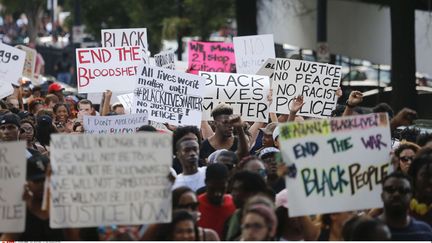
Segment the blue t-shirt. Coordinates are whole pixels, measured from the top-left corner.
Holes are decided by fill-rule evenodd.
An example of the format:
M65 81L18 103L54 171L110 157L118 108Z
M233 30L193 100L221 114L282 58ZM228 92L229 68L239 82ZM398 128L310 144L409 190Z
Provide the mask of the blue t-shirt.
M392 236L391 240L404 241L410 241L414 240L425 241L431 241L432 239L432 228L427 224L421 221L419 221L411 217L410 222L408 226L403 228L395 228L389 227L391 232Z

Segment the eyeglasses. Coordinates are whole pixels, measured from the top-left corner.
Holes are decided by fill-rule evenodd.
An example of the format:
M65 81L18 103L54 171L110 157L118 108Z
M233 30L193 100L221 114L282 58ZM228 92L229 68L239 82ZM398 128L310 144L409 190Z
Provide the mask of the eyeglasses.
M241 227L244 231L245 229L248 230L246 229L259 230L265 228L266 226L262 224L258 223L253 223L247 224L248 223L241 225Z
M414 157L410 156L403 156L405 157L400 157L400 160L403 162L413 161Z
M194 202L196 203L190 203L182 205L180 205L176 206L180 209L191 209L193 211L197 210L199 205L199 202Z
M411 193L411 189L409 188L398 187L390 186L387 186L383 187L383 190L391 194L395 193L397 190L399 193L400 194L406 194Z

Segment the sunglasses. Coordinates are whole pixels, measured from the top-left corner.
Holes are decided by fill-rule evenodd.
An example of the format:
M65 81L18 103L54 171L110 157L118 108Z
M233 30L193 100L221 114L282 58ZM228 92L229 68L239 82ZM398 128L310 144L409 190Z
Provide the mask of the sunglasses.
M414 157L408 156L403 156L405 157L400 157L400 160L403 162L413 161Z
M245 224L241 225L241 227L243 230L246 229L259 230L265 228L266 226L262 224L258 223L252 223L250 224Z
M191 209L192 211L196 211L198 209L199 203L200 202L194 202L196 203L191 203L180 205L178 205L178 208L181 209Z
M412 192L413 191L409 188L398 187L390 186L387 186L383 187L383 190L391 194L395 193L397 190L399 193L400 194L407 194Z

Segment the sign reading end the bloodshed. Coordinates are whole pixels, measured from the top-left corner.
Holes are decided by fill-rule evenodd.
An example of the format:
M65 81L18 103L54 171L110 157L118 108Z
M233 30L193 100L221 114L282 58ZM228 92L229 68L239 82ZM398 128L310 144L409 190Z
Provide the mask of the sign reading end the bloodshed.
M93 93L102 92L108 89L114 92L121 92L130 91L134 86L135 77L138 67L141 63L142 54L140 51L140 47L136 46L132 47L102 48L81 48L76 50L77 72L78 93Z
M148 119L152 121L177 125L191 125L200 127L202 111L202 97L205 81L203 77L148 65L142 65L139 69L138 78L135 82L135 87L133 101L133 113L148 113Z
M273 101L271 107L271 111L278 113L289 114L289 107L293 99L301 94L304 98L305 103L297 115L321 118L330 116L333 109L335 109L337 100L336 91L340 85L341 75L341 67L335 65L297 60L277 58L276 61L272 84L273 94Z

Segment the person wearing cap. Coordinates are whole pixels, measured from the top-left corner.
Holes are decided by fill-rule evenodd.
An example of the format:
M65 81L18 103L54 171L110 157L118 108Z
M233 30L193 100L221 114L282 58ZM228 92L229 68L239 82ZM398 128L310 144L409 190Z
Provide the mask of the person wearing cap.
M15 141L19 140L20 128L20 119L18 115L11 113L7 114L6 114L1 117L0 118L0 137L2 141Z
M276 236L277 220L276 215L272 209L263 204L257 204L248 208L244 213L242 218L241 231L241 241L269 241L274 240L275 234Z
M258 156L261 150L268 147L275 147L272 134L273 136L273 131L274 131L278 124L277 122L271 122L264 127L259 129L262 136L257 136L257 140L255 145L251 148L250 154ZM258 139L261 138L261 144L259 145Z
M27 159L27 171L26 180L27 182L24 186L23 200L26 202L26 212L25 231L21 233L4 233L1 237L2 241L10 240L23 241L53 241L66 240L63 229L52 229L49 225L49 214L48 209L42 209L43 196L44 192L45 178L47 172L49 161L48 157L40 155L34 155Z
M260 152L258 157L263 161L266 168L267 174L267 182L268 186L272 188L275 193L278 193L285 188L285 182L284 178L279 176L277 172L277 156L280 156L280 151L278 148L274 147L267 147L269 148L265 148Z
M49 84L48 90L48 94L52 94L56 95L61 103L65 102L64 101L64 97L63 93L64 89L59 83L55 82L50 85Z

